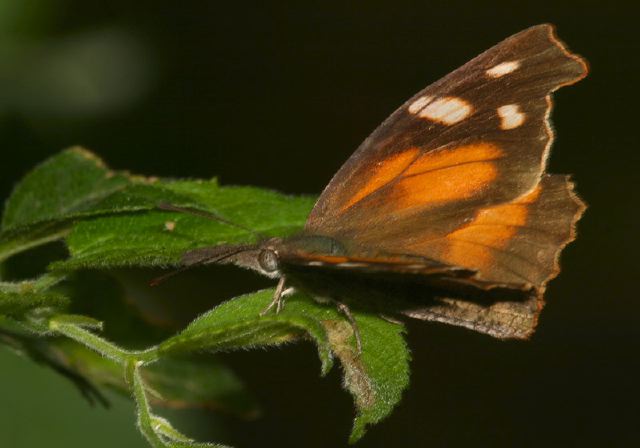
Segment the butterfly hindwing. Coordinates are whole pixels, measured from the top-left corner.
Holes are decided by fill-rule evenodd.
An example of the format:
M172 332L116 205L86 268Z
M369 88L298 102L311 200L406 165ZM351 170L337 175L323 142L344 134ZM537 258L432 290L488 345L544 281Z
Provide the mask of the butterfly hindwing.
M438 297L434 304L407 309L402 313L414 318L442 322L461 326L502 338L527 338L533 331L543 304L543 295L546 282L559 272L558 257L563 247L575 238L575 224L586 207L573 191L573 185L566 175L545 175L536 189L515 201L479 211L474 219L462 228L448 235L442 249L450 263L468 266L477 270L486 283L496 286L492 281L511 281L531 284L535 289L535 294L523 301L500 301L485 303L471 302L452 297Z
M444 297L435 299L435 303L428 306L419 306L405 310L401 313L416 319L439 322L463 327L478 332L487 334L502 339L526 339L534 332L543 303L539 297L532 297L524 301L497 301L488 305L470 301Z
M477 210L472 220L440 239L424 243L422 248L419 242L413 246L416 251L437 254L437 258L455 266L465 266L478 272L478 277L481 281L497 284L503 283L510 284L519 283L532 285L541 292L547 280L558 274L558 256L563 247L575 237L575 224L585 210L585 204L573 193L573 185L567 176L546 174L533 191L510 202Z

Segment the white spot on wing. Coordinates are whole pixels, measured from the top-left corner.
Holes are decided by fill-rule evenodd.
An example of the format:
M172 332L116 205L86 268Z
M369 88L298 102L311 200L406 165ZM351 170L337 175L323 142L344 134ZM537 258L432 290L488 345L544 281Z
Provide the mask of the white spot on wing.
M416 114L421 110L429 103L433 100L433 97L427 96L423 96L421 97L420 97L416 100L410 105L409 104L408 111L412 114Z
M433 100L428 97L421 97L410 106L409 111L414 110L418 116L447 125L451 125L459 122L465 119L471 114L473 110L470 104L460 98L454 97L443 97ZM421 110L418 106L422 106Z
M525 113L521 112L519 106L516 104L511 104L509 105L505 105L498 108L497 112L501 120L500 128L504 130L514 129L518 127L524 123L526 117Z
M517 61L509 61L501 63L487 70L486 69L486 74L491 77L498 78L510 73L511 73L520 67L520 62L516 60Z
M317 261L310 261L306 264L309 266L323 266L324 264L323 262Z

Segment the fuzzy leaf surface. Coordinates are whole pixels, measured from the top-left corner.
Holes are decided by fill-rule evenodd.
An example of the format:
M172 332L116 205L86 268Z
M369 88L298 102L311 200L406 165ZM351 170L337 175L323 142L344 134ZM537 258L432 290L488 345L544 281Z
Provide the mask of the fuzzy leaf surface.
M57 269L66 270L84 268L109 268L125 266L158 266L177 265L185 252L193 248L223 244L255 243L257 238L255 234L241 228L201 217L165 211L150 211L145 213L110 216L78 223L66 239L72 258L56 265ZM178 205L198 204L199 209L214 213L218 216L266 236L282 236L291 234L301 229L314 202L314 198L288 196L276 192L249 187L221 187L214 181L159 181L156 188L161 188L183 199Z

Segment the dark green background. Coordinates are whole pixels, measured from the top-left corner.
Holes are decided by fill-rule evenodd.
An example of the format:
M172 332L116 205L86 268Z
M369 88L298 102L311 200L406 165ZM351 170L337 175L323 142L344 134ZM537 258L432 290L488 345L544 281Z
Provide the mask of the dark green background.
M579 226L579 239L562 254L563 273L550 286L539 330L530 342L501 342L460 329L425 323L409 323L409 340L413 353L412 383L397 411L365 437L359 447L418 446L632 446L640 445L639 372L640 336L638 287L638 186L640 154L638 131L639 16L633 2L495 2L284 2L3 0L0 4L0 198L6 198L15 182L37 162L67 146L80 143L96 151L113 166L146 174L182 177L220 177L224 183L261 185L290 193L318 193L365 136L409 96L508 35L543 21L557 24L561 38L590 61L592 72L585 81L557 93L553 117L558 136L550 162L551 173L574 173L579 192L591 206ZM344 446L353 415L349 395L341 389L338 373L321 380L315 352L308 344L273 350L228 354L227 359L263 404L264 418L254 422L190 415L182 419L185 429L236 446ZM146 446L134 428L133 406L118 398L110 411L89 408L66 381L1 349L0 360L0 447L59 447ZM223 278L212 268L209 294L222 298L261 281L225 270Z

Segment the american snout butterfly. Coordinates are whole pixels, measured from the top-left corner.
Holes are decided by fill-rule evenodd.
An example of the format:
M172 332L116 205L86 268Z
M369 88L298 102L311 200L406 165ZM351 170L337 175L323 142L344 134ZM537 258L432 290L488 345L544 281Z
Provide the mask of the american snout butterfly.
M513 35L415 95L384 121L362 144L335 175L318 200L300 234L290 238L272 238L255 245L200 248L184 254L184 265L232 262L280 279L273 302L279 310L286 284L340 301L357 285L370 291L381 288L385 293L404 292L411 297L397 311L411 317L454 324L502 338L527 338L535 328L547 282L559 273L558 254L575 237L574 226L585 209L568 176L544 173L554 134L549 123L552 91L585 78L588 70L585 60L569 52L556 36L552 25L542 24Z

